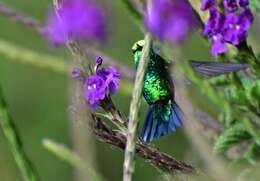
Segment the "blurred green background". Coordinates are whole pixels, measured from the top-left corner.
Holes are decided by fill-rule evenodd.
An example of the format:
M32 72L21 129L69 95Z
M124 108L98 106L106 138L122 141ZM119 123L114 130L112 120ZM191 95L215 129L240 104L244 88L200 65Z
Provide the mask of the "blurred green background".
M38 171L43 181L55 181L58 179L64 181L69 181L74 180L74 169L67 164L61 161L42 147L42 140L46 137L71 147L72 143L69 111L70 101L70 87L72 80L69 76L57 73L47 69L35 67L31 65L21 64L8 59L4 55L0 54L0 82L3 87L4 91L10 110L22 139L25 149ZM121 2L112 0L108 2L104 0L104 5L108 15L107 19L109 26L109 38L107 42L101 49L107 53L133 68L131 49L132 44L143 37L141 32L132 19ZM16 45L16 46L26 48L40 54L56 56L69 63L71 58L67 51L61 48L55 49L41 36L37 32L22 25L14 23L4 17L0 16L0 40L4 40ZM122 179L123 153L120 151L108 145L95 140L96 163L99 173L107 180L116 181ZM162 150L171 154L179 160L189 160L189 162L197 164L199 158L193 155L196 153L182 131L183 130L179 130L175 133L164 137L154 143ZM0 181L21 181L22 179L1 131L0 132ZM50 0L39 1L31 0L5 0L3 2L19 10L44 22L52 4ZM141 159L137 159L136 167L136 171L134 175L134 180L153 180L159 177L160 173L155 169ZM185 58L196 59L204 59L209 57L209 52L205 51L206 46L194 46L194 42L198 40L193 36L189 43L185 43ZM122 111L127 114L131 91L126 92L123 88L114 98L115 102ZM141 114L142 120L145 116L146 112L146 107L143 103ZM130 86L131 82L123 80L126 84Z

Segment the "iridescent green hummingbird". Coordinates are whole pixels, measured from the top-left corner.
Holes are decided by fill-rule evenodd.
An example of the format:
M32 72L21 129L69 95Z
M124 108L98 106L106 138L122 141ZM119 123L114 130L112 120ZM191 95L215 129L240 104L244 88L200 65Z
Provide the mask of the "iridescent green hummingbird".
M175 101L174 98L174 86L168 70L169 64L152 48L150 51L150 58L146 73L144 79L143 91L143 95L145 99L149 106L148 113L141 134L141 139L145 142L151 142L152 140L160 137L174 131L179 127L181 127L184 119L184 115L182 111ZM192 61L191 66L205 77L211 77L227 73L236 71L247 68L247 65L243 64L220 63L208 62L200 62ZM134 56L134 61L137 68L142 55L142 50L145 43L144 40L140 40L133 45L132 49Z

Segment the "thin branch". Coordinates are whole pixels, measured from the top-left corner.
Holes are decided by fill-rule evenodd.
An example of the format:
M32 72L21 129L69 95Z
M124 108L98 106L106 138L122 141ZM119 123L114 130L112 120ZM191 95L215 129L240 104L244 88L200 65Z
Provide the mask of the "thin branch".
M100 101L100 106L108 113L111 118L110 120L120 129L125 132L126 132L127 123L128 121L126 117L116 108L111 98L112 97L106 96L104 100Z
M138 121L138 114L141 102L141 99L143 87L143 81L146 70L148 65L149 59L149 55L151 47L152 39L151 35L148 32L145 37L145 45L142 52L142 56L138 66L135 83L133 92L132 96L132 100L130 106L130 111L127 136L127 143L125 151L124 167L124 171L123 180L126 181L131 181L132 179L132 175L134 171L134 158L135 152L136 136Z
M170 174L174 174L178 171L185 173L192 174L196 173L196 170L192 166L180 161L179 161L167 154L159 151L160 150L150 145L148 145L140 141L138 141L136 147L136 151L137 155L143 158L149 163L153 166L154 166ZM114 146L119 149L124 150L126 145L126 138L123 134L119 132L113 131L106 126L100 119L94 116L93 115L93 120L95 120L95 124L93 127L94 134L97 136L100 141L107 143Z
M71 64L65 63L63 59L60 59L56 57L48 55L38 53L29 49L23 48L11 43L4 40L0 39L0 54L7 58L9 60L18 62L22 64L31 65L41 68L45 68L54 72L62 74L67 73L68 75L70 71L72 66ZM5 59L1 59L0 61L3 60Z
M2 129L8 143L17 165L25 181L35 181L39 180L38 175L35 170L30 161L23 148L21 140L13 121L7 109L7 106L2 93L1 86L0 88L0 125Z
M27 16L22 13L21 13L14 9L9 6L8 6L2 2L0 2L0 13L5 16L16 22L18 22L27 26L27 27L32 28L41 33L43 33L43 28L40 22L33 18L29 16Z

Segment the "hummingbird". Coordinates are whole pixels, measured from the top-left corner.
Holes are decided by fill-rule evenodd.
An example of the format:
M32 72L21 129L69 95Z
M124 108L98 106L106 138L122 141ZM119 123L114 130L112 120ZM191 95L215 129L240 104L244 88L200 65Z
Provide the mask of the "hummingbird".
M174 85L172 80L170 76L169 68L169 63L158 54L157 51L151 48L149 56L149 61L147 69L144 77L143 90L142 94L144 98L149 106L147 115L141 133L140 137L144 142L148 143L155 139L168 134L175 131L175 130L183 125L184 118L184 114L183 112L176 102L174 98ZM244 69L248 67L246 64L220 63L214 62L191 61L191 66L203 76L208 78ZM136 68L137 68L142 56L142 50L145 43L144 39L135 43L132 47L132 51L134 56L134 61Z

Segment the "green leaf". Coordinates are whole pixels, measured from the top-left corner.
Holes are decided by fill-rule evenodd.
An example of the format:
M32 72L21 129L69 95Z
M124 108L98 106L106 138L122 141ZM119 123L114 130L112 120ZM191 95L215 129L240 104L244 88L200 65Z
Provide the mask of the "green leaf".
M258 159L259 161L260 155L260 146L255 143L253 143L253 145L252 143L246 152L245 151L244 158L247 159L250 163L255 164Z
M260 1L258 0L249 0L250 6L251 7L253 11L260 12Z
M214 147L214 151L217 153L223 153L229 149L229 148L235 144L240 143L240 142L251 138L251 137L247 130L246 130L244 125L240 123L236 123L231 127L225 130L219 137L216 141Z
M230 97L231 101L235 103L235 104L242 105L246 105L248 102L248 100L244 90L234 88L233 86L230 91Z

